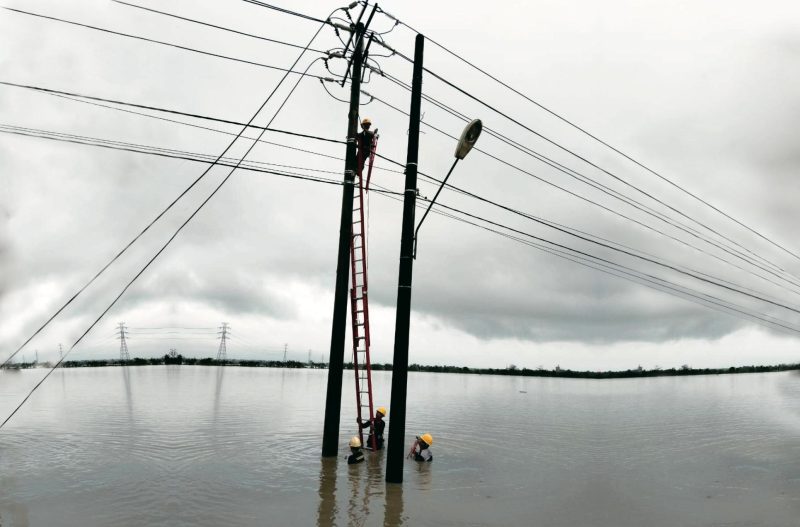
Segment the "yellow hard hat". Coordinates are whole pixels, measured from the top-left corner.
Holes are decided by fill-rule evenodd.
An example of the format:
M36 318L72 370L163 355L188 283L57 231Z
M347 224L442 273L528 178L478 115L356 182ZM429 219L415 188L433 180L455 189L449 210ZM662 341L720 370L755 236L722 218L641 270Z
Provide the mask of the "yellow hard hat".
M360 438L357 436L353 436L350 441L349 444L350 447L360 448L362 445Z
M364 118L361 122L362 125L371 125L372 123L370 119L368 118Z
M384 416L388 415L387 414L387 411L385 407L382 406L377 408L376 412L381 414Z
M430 433L426 433L419 436L419 440L420 439L430 446L433 444L433 438Z

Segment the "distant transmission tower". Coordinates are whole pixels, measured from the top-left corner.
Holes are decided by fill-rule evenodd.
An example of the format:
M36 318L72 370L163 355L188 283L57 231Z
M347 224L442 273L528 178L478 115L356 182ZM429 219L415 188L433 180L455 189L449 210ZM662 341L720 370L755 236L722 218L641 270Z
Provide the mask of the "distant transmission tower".
M126 361L130 360L130 358L126 338L127 340L127 328L124 324L124 322L120 322L118 325L118 333L117 337L120 341L120 361Z
M227 360L227 356L226 343L229 336L230 327L229 327L228 323L223 322L219 332L220 336L218 338L220 339L220 343L217 356L217 361L222 361Z
M283 362L285 363L287 359L287 356L288 344L286 344L284 345Z
M62 344L59 344L58 348L59 354L59 359L60 361L63 357L63 348Z

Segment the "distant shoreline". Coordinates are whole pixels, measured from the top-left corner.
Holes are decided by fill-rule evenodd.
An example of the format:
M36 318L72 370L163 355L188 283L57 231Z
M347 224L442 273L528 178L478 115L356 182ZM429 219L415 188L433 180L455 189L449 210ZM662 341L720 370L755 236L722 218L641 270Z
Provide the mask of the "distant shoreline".
M800 363L761 366L744 366L724 368L692 368L687 365L677 368L645 370L641 368L625 370L599 372L591 371L581 371L557 368L552 370L519 368L513 365L503 368L470 368L466 367L410 364L408 370L412 372L452 373L480 375L493 375L527 377L581 378L588 379L610 379L673 376L712 375L775 372L800 370ZM60 366L64 368L83 368L117 366L181 365L284 368L297 369L327 369L327 363L291 361L229 360L187 358L180 355L159 357L146 359L136 358L127 361L113 360L99 360L65 361ZM52 367L52 363L17 363L8 365L4 369L15 370L42 367L47 368ZM392 365L388 363L378 363L370 365L373 371L391 371ZM345 363L345 369L352 369L352 363Z

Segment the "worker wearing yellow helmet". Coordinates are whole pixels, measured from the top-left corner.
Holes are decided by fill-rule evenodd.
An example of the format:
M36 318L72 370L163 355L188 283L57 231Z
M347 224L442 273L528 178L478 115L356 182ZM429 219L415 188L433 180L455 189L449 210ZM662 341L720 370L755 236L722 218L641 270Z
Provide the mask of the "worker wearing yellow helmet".
M358 418L357 419L358 424L361 429L368 428L370 429L370 434L367 440L366 445L367 448L373 448L373 433L375 437L375 450L382 450L384 443L384 432L386 424L384 420L387 414L387 411L385 407L381 406L376 409L373 420L362 420Z
M353 436L350 441L349 444L352 453L347 459L349 465L363 462L365 458L362 451L362 446L360 438L357 436Z
M432 462L433 457L429 447L433 444L433 439L432 435L428 433L425 433L419 436L416 436L416 440L413 445L407 457L412 458L418 462Z

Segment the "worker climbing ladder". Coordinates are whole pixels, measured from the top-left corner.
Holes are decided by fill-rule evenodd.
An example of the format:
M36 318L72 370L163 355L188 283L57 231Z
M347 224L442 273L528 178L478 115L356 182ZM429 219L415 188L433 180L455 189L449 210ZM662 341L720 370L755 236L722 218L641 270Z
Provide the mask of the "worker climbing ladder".
M360 139L370 139L360 142L358 153L358 169L355 183L353 205L353 221L351 233L351 315L353 350L353 367L355 375L355 383L357 406L357 416L360 422L369 421L372 426L374 419L370 355L370 339L367 260L367 215L365 209L368 188L377 141L377 135L366 130ZM359 426L359 435L362 445L373 450L377 449L375 433L371 435L371 444L365 445L363 431ZM363 170L366 164L365 151L369 147L367 178L365 183L363 176Z

